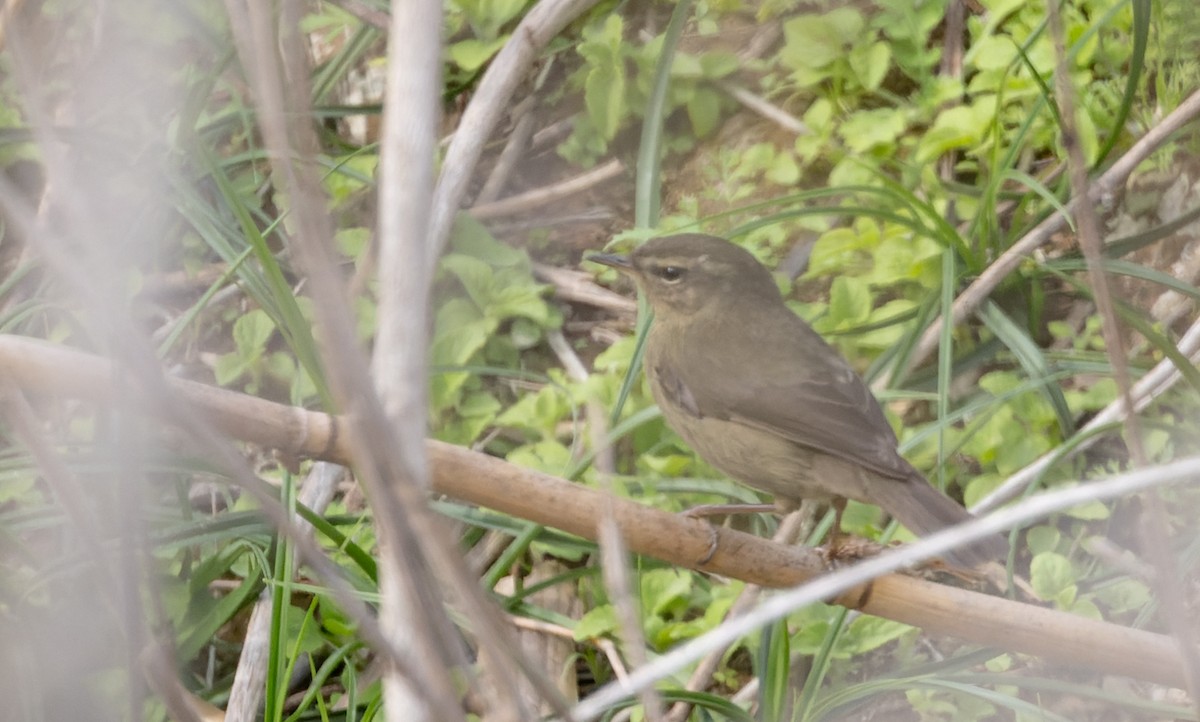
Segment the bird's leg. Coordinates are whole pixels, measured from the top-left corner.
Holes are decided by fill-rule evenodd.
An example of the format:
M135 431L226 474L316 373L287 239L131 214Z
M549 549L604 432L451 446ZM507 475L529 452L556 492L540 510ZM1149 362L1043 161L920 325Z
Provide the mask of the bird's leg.
M734 514L765 513L773 513L779 510L775 504L711 504L709 505L701 505L687 509L681 513L691 518L705 518L715 516L722 516Z
M847 503L846 498L838 496L832 499L830 504L835 513L835 517L833 525L829 534L829 540L828 544L831 550L835 553L842 544L843 540L842 525L842 519Z
M841 524L843 514L848 501L843 497L833 497L829 503L835 514L834 521L827 538L827 542L823 548L823 555L826 559L827 564L835 566L844 561L847 556L852 558L856 555L852 552L848 555L844 553L850 549L845 544L846 538L843 533Z
M693 507L682 512L685 517L702 520L715 516L749 513L767 513L779 511L775 504L712 504ZM719 537L715 527L709 521L710 537L710 545L704 556L696 562L697 566L701 566L709 562L716 553L719 541Z

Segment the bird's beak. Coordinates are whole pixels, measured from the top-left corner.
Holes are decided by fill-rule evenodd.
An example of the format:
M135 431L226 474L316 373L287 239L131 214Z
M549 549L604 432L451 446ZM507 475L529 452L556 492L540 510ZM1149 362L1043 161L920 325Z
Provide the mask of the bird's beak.
M635 270L628 256L613 254L595 253L587 256L585 260L605 265L626 273L635 273Z

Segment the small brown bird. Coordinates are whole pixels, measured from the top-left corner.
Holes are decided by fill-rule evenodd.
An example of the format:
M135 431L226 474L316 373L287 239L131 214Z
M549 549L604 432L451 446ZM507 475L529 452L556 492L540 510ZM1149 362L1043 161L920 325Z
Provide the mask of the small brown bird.
M806 497L830 501L840 511L847 498L880 506L916 534L927 534L972 518L962 506L936 489L898 453L896 436L866 384L835 349L786 306L769 271L745 250L723 239L698 233L653 239L626 256L599 254L588 258L633 276L656 314L646 345L645 368L653 394L666 420L706 461L740 482L775 496L777 505L788 509ZM946 555L949 563L968 567L1005 558L1008 543L996 535Z

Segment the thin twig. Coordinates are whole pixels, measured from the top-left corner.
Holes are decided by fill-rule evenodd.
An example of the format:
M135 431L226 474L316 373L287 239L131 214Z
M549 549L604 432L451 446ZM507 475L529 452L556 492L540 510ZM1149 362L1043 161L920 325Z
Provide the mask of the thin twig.
M811 131L801 120L779 107L771 103L764 98L728 81L719 81L718 86L736 100L748 109L788 131L797 135L808 135Z
M586 305L608 311L618 316L632 316L636 314L637 306L636 301L596 284L591 273L542 264L534 263L533 268L535 277L554 286L556 297L568 302Z
M489 203L472 206L468 212L476 218L482 220L523 213L555 202L589 189L604 182L620 176L625 170L624 164L618 159L612 159L606 163L576 176L555 183L551 185L529 191Z
M492 170L475 200L477 206L493 202L499 198L518 162L526 152L533 132L534 115L532 112L535 98L532 95L519 102L512 112L515 124Z
M646 667L648 662L639 604L640 594L635 594L633 576L628 560L628 555L612 504L606 504L598 523L598 538L601 556L601 572L610 601L615 607L622 647L634 670ZM657 722L663 718L663 701L651 684L637 691L645 718L653 722Z

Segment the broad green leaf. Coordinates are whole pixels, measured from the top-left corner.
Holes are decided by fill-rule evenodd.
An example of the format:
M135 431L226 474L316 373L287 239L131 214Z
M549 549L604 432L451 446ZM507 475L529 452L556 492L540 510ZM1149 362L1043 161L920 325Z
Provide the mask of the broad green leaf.
M883 42L876 42L869 45L863 45L855 46L848 55L848 62L860 85L868 91L874 91L879 88L890 67L891 53L888 45Z
M775 156L768 168L765 177L773 183L784 186L792 186L799 182L801 175L800 168L792 154L786 151L780 151Z
M856 229L843 227L829 230L821 235L814 245L810 256L808 269L805 275L809 277L816 277L844 272L855 265L861 260L863 252L870 249L874 244L872 239L856 231Z
M659 616L669 616L686 609L687 602L692 593L691 575L674 568L648 570L640 575L641 604L644 612Z
M571 451L566 446L552 439L547 439L519 447L510 452L506 457L508 461L535 470L558 476L562 476L571 465L572 461Z
M693 129L697 137L702 138L708 136L717 126L720 119L720 96L715 90L705 87L699 87L692 92L686 104L686 109Z
M1067 509L1064 513L1069 516L1077 519L1093 521L1106 519L1110 516L1110 512L1108 508L1103 502L1097 501L1093 501Z
M782 63L793 70L818 69L824 68L844 56L846 45L858 40L864 25L863 17L857 10L850 8L839 8L823 15L805 14L794 17L784 22L784 33L785 43L779 54Z
M980 143L988 127L986 114L980 107L956 106L942 111L919 142L916 157L917 162L930 162L950 150L962 148L970 148Z
M831 287L829 306L829 316L835 327L851 325L865 320L870 313L872 306L872 295L867 283L858 278L850 276L840 276L835 278Z
M700 64L704 77L711 79L719 79L738 71L742 66L742 62L736 54L727 52L709 52L702 54L699 58Z
M612 605L606 604L595 607L584 614L576 624L573 632L575 641L582 641L607 636L616 632L618 628L616 611Z
M1026 532L1026 542L1031 552L1035 555L1045 552L1052 552L1056 550L1061 540L1061 533L1056 527L1046 524L1042 524L1031 528Z
M839 642L838 655L857 656L874 650L914 630L913 626L869 615L861 615L851 623Z
M891 146L907 128L906 114L903 110L891 108L880 108L869 110L863 110L852 113L838 127L837 133L849 149L857 153L864 153L878 146Z
M232 332L237 351L243 360L251 360L259 357L265 350L267 343L275 329L275 324L267 314L261 309L254 309L239 317L234 324Z
M496 239L482 223L467 214L459 214L455 220L451 242L452 251L483 261L492 267L505 267L514 266L528 270L530 266L528 256L524 251L508 245Z
M447 49L450 60L464 70L470 72L476 71L492 58L504 45L509 39L509 35L503 35L495 39L488 41L476 38L470 38L453 43Z
M1114 613L1120 613L1141 610L1152 601L1153 597L1149 588L1141 581L1127 577L1110 584L1098 587L1094 593L1096 600L1102 603Z
M1068 559L1057 552L1044 552L1034 556L1030 568L1030 583L1035 593L1044 601L1053 601L1063 607L1068 607L1074 602L1077 588L1075 574Z
M619 15L611 13L601 29L593 33L585 33L585 41L579 45L578 52L586 59L588 68L585 79L585 104L595 129L605 141L612 140L626 112L625 101L626 75L624 58L622 53L623 21Z

